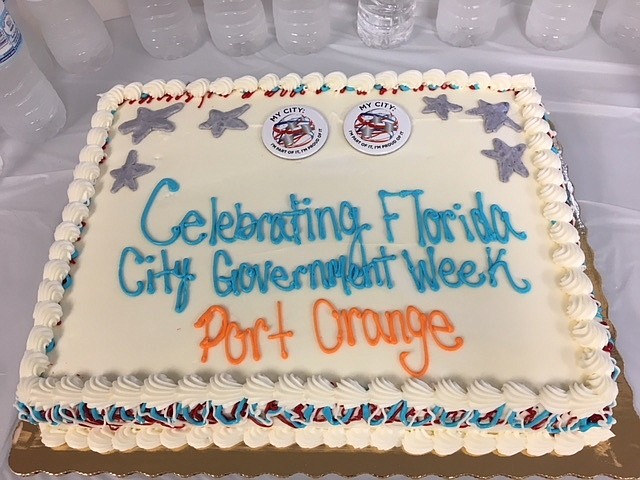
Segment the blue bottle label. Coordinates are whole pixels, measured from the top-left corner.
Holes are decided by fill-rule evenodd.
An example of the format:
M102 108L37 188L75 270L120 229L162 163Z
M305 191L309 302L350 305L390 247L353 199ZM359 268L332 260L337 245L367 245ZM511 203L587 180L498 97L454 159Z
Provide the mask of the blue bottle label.
M22 37L20 32L5 6L4 2L0 2L0 64L6 61L14 55L22 42Z

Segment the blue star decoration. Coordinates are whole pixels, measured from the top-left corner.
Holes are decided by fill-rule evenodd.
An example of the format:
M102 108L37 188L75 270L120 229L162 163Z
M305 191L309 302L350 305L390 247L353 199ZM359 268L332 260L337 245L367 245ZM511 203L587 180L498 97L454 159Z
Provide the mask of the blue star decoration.
M232 130L245 130L249 127L247 123L239 117L251 107L248 103L226 112L215 109L210 110L208 120L200 124L199 128L203 130L210 130L214 138L219 138L227 129Z
M520 126L507 116L510 107L508 102L503 102L492 104L482 100L479 100L479 106L465 112L471 115L481 116L483 118L485 133L493 133L503 126L507 126L518 132L522 130Z
M112 170L110 173L115 180L111 189L111 193L115 193L125 186L135 192L138 188L137 178L151 172L155 167L155 166L138 163L138 154L136 150L131 150L128 154L124 165L120 168Z
M510 146L498 138L493 138L493 150L481 150L482 154L497 161L499 172L499 180L504 183L508 182L511 176L515 172L525 178L529 176L529 172L522 162L522 156L526 148L526 144L519 144L513 147Z
M448 101L446 94L442 94L435 98L427 97L423 97L423 101L427 104L422 111L423 114L434 113L442 120L448 120L449 114L451 112L457 112L461 111L463 107Z
M167 118L184 109L184 103L176 103L164 108L157 110L153 110L143 107L139 107L137 111L137 117L120 125L119 131L124 134L132 133L132 142L136 145L149 135L153 131L173 132L176 127L175 123Z

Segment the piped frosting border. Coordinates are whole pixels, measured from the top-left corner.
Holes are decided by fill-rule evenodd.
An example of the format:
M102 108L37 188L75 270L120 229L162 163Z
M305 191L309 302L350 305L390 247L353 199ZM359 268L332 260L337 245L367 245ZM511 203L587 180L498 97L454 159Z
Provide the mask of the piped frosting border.
M574 225L575 214L573 206L568 204L567 187L562 170L561 154L531 75L488 74L484 72L466 73L458 69L448 73L434 69L422 73L414 69L400 74L390 71L377 74L363 73L348 77L343 72L311 73L302 77L294 73L281 77L270 73L259 79L247 75L234 80L224 76L215 80L199 79L187 84L179 80L153 80L145 84L117 85L100 97L73 179L68 189L69 202L55 231L34 311L34 326L27 340L27 349L21 363L17 400L19 405L39 409L86 404L96 409L116 405L132 408L143 403L152 408L165 406L167 398L188 405L221 398L231 405L245 399L250 403L261 403L267 397L285 402L287 398L311 399L324 405L371 404L388 407L390 399L404 400L411 409L436 405L448 411L465 410L488 412L504 405L515 412L539 405L551 414L584 418L601 413L615 404L617 368L611 354L612 340L592 293L593 287L584 270L585 255L579 244L579 235ZM448 88L515 92L515 104L520 105L527 146L531 151L543 214L549 222L549 236L557 246L551 254L554 262L563 269L558 285L567 294L566 313L572 338L583 349L579 362L585 373L585 380L565 388L548 384L535 393L524 385L510 382L497 388L479 380L465 387L445 379L432 386L412 378L399 388L384 379L375 379L367 387L345 380L335 385L320 377L312 377L303 382L286 375L275 382L259 374L239 385L225 375L214 376L207 382L194 375L174 381L161 374L151 375L142 381L133 377L119 377L114 382L100 376L83 381L77 376L54 378L45 376L51 362L48 355L53 346L53 329L64 315L60 306L75 250L74 245L89 214L88 204L95 193L94 184L100 173L99 163L106 157L104 151L115 112L123 102L144 102L152 99L184 97L201 101L213 95L226 96L238 91L246 98L259 91L267 96L333 92L365 95ZM562 432L557 438L571 434L575 445L591 444L580 436L598 428L580 432ZM65 425L66 433L87 427ZM552 447L558 454L572 450ZM465 439L464 447L472 454L475 447L467 447ZM368 444L377 446L372 436ZM319 444L331 444L324 438ZM376 426L371 429L396 427Z

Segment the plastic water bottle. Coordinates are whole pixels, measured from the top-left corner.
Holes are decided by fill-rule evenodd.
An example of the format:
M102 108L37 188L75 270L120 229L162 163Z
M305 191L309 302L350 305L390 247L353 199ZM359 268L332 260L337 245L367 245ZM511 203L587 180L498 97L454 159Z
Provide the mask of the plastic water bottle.
M36 66L22 40L21 33L16 27L3 2L0 2L0 68L0 126L10 135L25 141L36 142L51 139L66 123L66 111L62 102L50 83Z
M584 35L597 0L533 0L527 19L525 32L530 42L537 46L550 50L559 50L571 47L580 41Z
M603 13L600 26L600 32L602 37L611 45L627 51L640 51L640 0L609 0Z
M267 40L267 28L264 8L260 0L204 0L204 11L209 30L214 44L221 52L233 56L250 55L260 50L265 44Z
M295 54L304 55L316 52L320 50L329 43L331 31L330 20L328 13L328 0L273 0L273 12L277 41L286 52Z
M436 23L437 36L443 41L456 47L467 47L481 44L491 36L495 29L501 4L500 0L439 0Z
M33 60L45 76L49 75L53 72L55 65L54 61L35 20L30 13L25 4L15 0L5 0L5 4L22 35L23 40L25 43Z
M192 52L202 44L203 36L187 0L128 0L129 11L137 34L145 50L153 57L168 60L184 57Z
M93 7L85 0L27 0L31 11L38 22L47 44L53 55L62 68L72 73L88 73L97 71L110 59L113 53L113 44L103 22Z
M416 0L358 0L357 29L358 34L365 45L376 48L390 48L395 47L407 41L412 32L414 24L414 16L416 5Z

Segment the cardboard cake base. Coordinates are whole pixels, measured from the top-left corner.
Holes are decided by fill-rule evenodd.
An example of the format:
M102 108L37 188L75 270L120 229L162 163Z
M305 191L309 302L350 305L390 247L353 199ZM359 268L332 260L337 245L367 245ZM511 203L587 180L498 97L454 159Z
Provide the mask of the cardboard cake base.
M622 373L618 380L619 394L614 412L617 423L613 426L614 438L593 448L587 448L572 456L560 457L549 455L533 458L520 453L508 458L492 454L474 458L461 452L444 457L431 454L420 456L409 455L400 449L384 452L373 449L357 450L350 448L337 449L319 448L307 450L297 447L282 449L267 447L256 449L240 446L227 450L212 447L201 451L187 446L181 450L135 451L128 453L112 453L104 455L90 451L64 450L53 450L41 444L38 426L22 423L17 428L9 458L9 466L18 475L30 475L43 472L55 475L75 472L87 475L105 473L122 476L138 473L150 476L172 473L181 476L190 476L203 473L215 476L238 474L251 477L267 474L283 477L301 473L316 477L331 473L347 476L370 474L381 477L399 474L410 477L433 475L451 478L466 475L484 478L500 475L516 478L522 478L534 475L553 478L569 475L584 478L592 478L599 475L620 479L640 478L640 419L634 409L630 386ZM602 303L604 317L608 320L608 306L602 290L601 278L594 267L593 254L583 230L581 234L581 243L587 258L587 272L594 284L596 296ZM613 354L623 371L623 361L615 349ZM614 335L613 325L609 322Z

